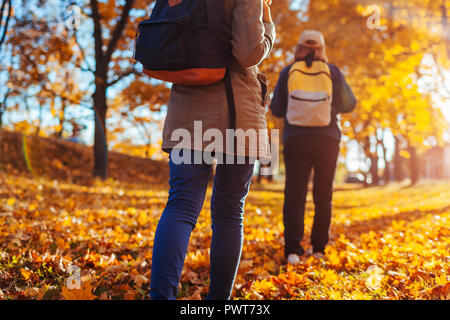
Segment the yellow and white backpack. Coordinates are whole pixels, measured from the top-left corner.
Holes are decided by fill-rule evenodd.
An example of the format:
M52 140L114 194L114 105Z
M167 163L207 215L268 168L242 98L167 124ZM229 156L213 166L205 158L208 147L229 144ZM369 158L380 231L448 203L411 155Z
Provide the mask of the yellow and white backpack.
M307 67L306 61L299 61L293 64L289 72L288 87L289 95L287 112L286 117L289 124L299 126L305 126L309 127L313 126L324 127L329 125L331 121L332 85L331 72L329 67L325 62L314 60L311 67Z

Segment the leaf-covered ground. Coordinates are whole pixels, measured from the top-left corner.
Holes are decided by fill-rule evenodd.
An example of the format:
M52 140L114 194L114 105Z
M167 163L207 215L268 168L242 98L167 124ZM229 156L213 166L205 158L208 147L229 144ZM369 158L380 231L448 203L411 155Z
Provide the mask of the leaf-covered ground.
M325 260L306 258L296 267L286 265L283 255L283 231L281 210L283 197L282 185L254 185L247 199L245 218L245 242L234 294L234 299L449 299L450 277L450 183L429 183L411 187L396 184L385 187L362 189L337 188L334 198L334 209L330 243ZM155 229L166 200L166 187L140 187L112 181L96 182L89 186L84 186L42 179L0 173L0 299L148 299L152 245ZM179 290L179 299L202 299L208 291L209 244L211 237L208 196L197 225L193 232ZM308 249L313 206L310 198L307 207L305 245ZM71 271L76 271L73 266L79 267L82 282L70 281Z

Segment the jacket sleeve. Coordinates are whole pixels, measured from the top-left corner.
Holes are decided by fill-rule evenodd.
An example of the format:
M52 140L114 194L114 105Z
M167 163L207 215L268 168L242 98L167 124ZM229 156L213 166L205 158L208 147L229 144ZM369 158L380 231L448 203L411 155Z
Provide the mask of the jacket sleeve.
M263 7L263 0L237 0L233 14L232 23L232 39L233 55L242 68L247 69L260 64L270 53L273 47L276 35L275 26L270 23L265 23L262 21Z
M344 76L338 67L332 65L331 68L333 79L333 103L338 113L348 113L354 110L356 106L357 101L352 90L346 81Z
M288 90L287 86L289 71L290 67L286 67L288 68L283 69L279 77L272 99L270 106L270 109L273 115L279 118L285 117L287 111L288 97Z

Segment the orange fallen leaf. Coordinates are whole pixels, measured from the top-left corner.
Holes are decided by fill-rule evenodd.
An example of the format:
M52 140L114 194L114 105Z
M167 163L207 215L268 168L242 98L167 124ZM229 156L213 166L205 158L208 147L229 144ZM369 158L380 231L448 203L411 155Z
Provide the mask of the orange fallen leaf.
M144 283L148 283L148 278L143 275L139 275L141 274L138 275L133 278L133 280L135 283L137 288L141 288Z
M68 287L64 286L62 290L61 294L65 300L93 300L97 298L96 296L92 294L92 290L93 288L90 282L84 282L86 283L82 283L82 285L80 289L69 289Z
M32 272L29 270L27 270L23 268L21 268L21 272L22 276L26 279L24 280L29 280L29 279L31 276Z

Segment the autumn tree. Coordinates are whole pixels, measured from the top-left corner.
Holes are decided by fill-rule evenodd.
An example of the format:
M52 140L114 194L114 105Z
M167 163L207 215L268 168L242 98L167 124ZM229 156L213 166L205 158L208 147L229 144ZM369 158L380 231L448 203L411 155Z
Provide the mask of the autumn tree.
M378 164L381 156L385 163L385 178L389 177L389 166L386 155L385 136L388 132L399 140L404 140L409 149L424 145L431 135L436 135L435 140L439 141L442 135L443 117L430 98L430 92L426 92L418 85L420 78L417 73L421 68L428 52L438 52L441 37L430 33L414 20L418 10L423 10L424 4L405 1L384 1L379 4L380 16L378 28L369 28L367 23L368 15L375 12L366 12L369 2L362 1L358 2L341 0L325 3L321 1L310 1L308 7L308 18L303 28L315 28L324 32L327 43L327 51L331 62L337 64L345 73L360 103L357 111L343 117L343 131L349 138L358 142L363 153L366 157L373 183L377 184L379 180L379 171ZM425 129L433 121L439 129L432 133Z
M81 16L76 27L69 30L64 22L62 30L55 30L60 26L44 19L37 19L35 14L23 14L22 21L18 21L20 26L9 40L15 51L16 61L10 73L11 86L29 92L29 86L42 88L37 91L48 98L45 102L55 118L59 118L59 124L55 129L57 136L61 136L64 119L64 110L70 105L93 108L95 121L94 152L94 175L105 178L107 171L107 132L106 121L108 106L116 101L115 95L125 97L122 102L130 105L114 105L114 109L121 115L120 108L135 110L138 106L135 102L140 101L140 107L149 107L153 111L157 110L167 98L168 86L148 80L139 73L132 58L133 43L138 21L148 16L151 2L130 0L118 2L114 0L106 1L84 1L80 0L66 4L80 8ZM40 4L44 9L47 1L41 0ZM113 86L114 94L108 94ZM23 56L18 52L28 53ZM127 98L126 94L134 95ZM154 102L151 106L148 102Z
M94 77L94 87L92 97L95 115L94 160L94 176L105 178L107 174L107 145L106 120L109 103L108 98L108 89L123 82L129 77L135 81L126 83L125 87L141 87L141 93L150 89L152 85L147 79L142 82L136 81L140 76L132 56L132 50L138 21L146 17L153 1L133 0L126 0L119 3L114 0L91 0L87 3L77 2L93 24L92 39L94 49L92 53L93 59L89 58L89 53L80 45L79 47L85 57L85 71L91 72ZM165 86L159 86L159 90L168 90ZM138 99L137 95L132 99Z
M339 66L346 76L360 103L357 111L342 118L343 132L349 139L357 142L368 166L368 175L377 184L380 170L377 163L384 163L383 181L389 179L391 168L398 175L398 165L390 166L388 137L392 136L396 142L394 164L400 160L404 162L410 153L423 152L427 146L440 143L443 129L442 115L436 107L434 97L444 90L445 71L448 67L449 40L443 38L448 27L448 1L379 1L381 29L371 29L367 26L369 1L338 0L330 2L279 0L272 3L273 20L277 26L277 40L272 55L262 64L261 69L269 78L269 93L273 89L281 69L293 61L294 49L301 31L308 28L320 29L325 35L330 62ZM126 129L120 127L120 117L133 126L144 128L153 118L141 110L159 112L168 99L168 85L142 77L132 57L133 42L138 21L148 16L152 3L141 0L80 0L72 2L79 7L82 15L77 28L57 32L52 22L37 18L35 13L20 14L8 40L12 47L14 60L9 66L10 86L15 94L30 98L21 99L46 107L58 121L54 129L57 136L61 136L67 105L93 110L95 119L94 150L94 175L106 178L108 143L110 139L125 135ZM268 115L269 129L282 127L283 122ZM108 133L107 118L114 116L114 132ZM150 133L142 129L142 134L147 142L151 140ZM425 65L424 61L431 61L433 71ZM35 133L41 131L37 120ZM40 5L46 4L47 0L39 0ZM113 140L114 149L119 145ZM434 85L418 85L426 82Z
M57 113L56 105L59 100L61 105L58 117L60 121L57 131L61 133L64 120L64 110L69 100L73 104L80 104L82 93L75 84L77 78L74 69L79 59L79 54L73 50L76 46L73 38L69 37L67 28L57 31L62 26L49 20L46 16L40 16L32 13L33 7L29 1L27 6L22 7L19 13L15 15L13 21L14 27L7 41L11 48L11 59L7 71L9 75L7 86L10 90L8 91L11 96L21 97L27 110L30 103L38 107L40 116L35 127L35 134L39 135L41 130L41 117L45 106L49 106L49 110L54 117Z
M117 72L117 68L120 68L118 61L112 61L113 54L117 48L125 30L135 0L125 0L125 4L117 6L115 1L100 2L97 0L90 0L89 6L90 12L89 16L92 20L94 26L93 33L93 37L95 49L95 66L89 71L93 72L95 79L95 90L92 96L95 115L94 159L94 169L93 174L104 179L107 174L107 161L106 120L106 116L108 108L107 99L107 92L108 88L135 71L131 62L128 64L132 67L126 67L125 71ZM113 76L109 71L115 69ZM114 65L111 70L111 65Z
M0 10L0 60L4 56L1 54L2 46L5 41L8 30L9 25L12 14L12 0L2 0ZM3 96L0 102L0 128L2 127L2 123L3 115L6 109L6 101L9 95L10 91L11 90L7 89ZM2 71L0 68L0 72Z

